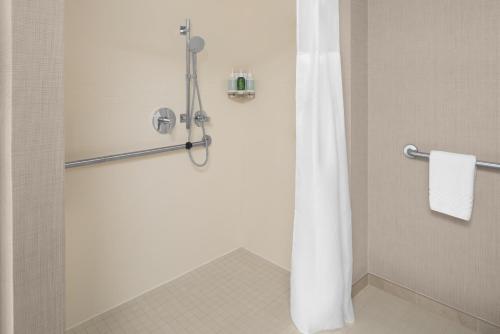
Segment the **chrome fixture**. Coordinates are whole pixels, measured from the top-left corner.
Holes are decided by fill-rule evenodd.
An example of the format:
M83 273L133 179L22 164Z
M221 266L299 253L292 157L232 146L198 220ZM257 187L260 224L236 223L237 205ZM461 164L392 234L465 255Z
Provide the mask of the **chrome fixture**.
M167 108L161 108L154 113L152 122L154 127L156 131L162 134L166 134L172 131L176 124L176 118L175 114L171 109Z
M190 21L188 18L185 25L181 25L180 28L180 34L183 35L187 35L189 33L190 29Z
M409 144L404 147L403 152L404 156L411 159L419 158L424 159L429 159L430 154L425 152L419 152L417 147L415 145ZM485 168L498 169L500 170L500 165L499 163L495 163L482 161L477 161L476 164L477 167Z
M186 112L180 115L180 119L181 123L186 123L186 127L188 131L188 143L191 141L193 129L193 121L196 126L201 127L202 133L202 138L206 138L205 123L209 121L209 118L203 109L198 79L197 58L197 54L203 50L205 45L204 39L198 36L191 37L191 22L187 18L185 24L180 27L180 34L185 36L186 42L186 71L185 75L186 85ZM209 155L207 142L205 149L205 159L200 163L196 162L193 157L191 151L188 150L190 159L194 165L201 167L207 164ZM198 103L199 111L194 113L196 101Z
M204 123L209 121L210 118L208 116L205 112L200 110L201 111L197 111L194 116L194 120L195 124L199 127L203 126Z
M204 146L205 147L211 144L212 140L210 136L206 135L202 140L196 142L174 145L161 147L150 149L117 154L98 157L87 159L78 160L65 163L65 168L70 168L83 166L90 165L112 161L144 156L149 155L173 151L184 149L188 149L189 150L194 147Z
M189 129L191 125L190 105L191 97L190 99L191 89L191 55L189 47L189 42L191 38L191 26L190 19L186 19L185 24L180 26L180 34L185 36L186 40L185 64L186 64L185 76L186 90L186 113L181 115L181 123L186 123L186 129Z
M191 38L188 44L189 51L194 54L198 53L203 50L205 43L204 39L198 36L195 36Z
M184 25L180 27L180 34L186 36L186 113L180 115L181 123L185 123L188 130L187 142L183 144L174 145L124 153L103 156L67 162L65 164L65 168L71 168L118 160L184 149L186 149L193 164L199 167L207 165L209 155L208 148L212 142L212 138L206 134L205 123L209 121L209 118L203 109L197 75L197 53L203 50L205 43L201 37L190 37L191 24L189 18ZM152 123L156 131L163 134L170 133L176 124L176 117L174 112L168 108L161 108L154 113ZM205 158L203 162L199 163L195 161L192 155L192 148L201 146L205 147ZM201 127L202 133L201 140L193 142L191 142L192 134L192 127L193 121L196 126ZM194 114L195 102L198 102L199 111Z
M404 147L403 152L404 156L408 158L413 159L417 157L418 156L414 153L419 153L417 147L411 144L409 144Z
M197 111L194 116L194 120L195 124L199 127L201 126L203 122L208 122L210 119L204 111ZM180 117L180 121L181 123L185 123L187 118L186 115L187 114L181 114Z

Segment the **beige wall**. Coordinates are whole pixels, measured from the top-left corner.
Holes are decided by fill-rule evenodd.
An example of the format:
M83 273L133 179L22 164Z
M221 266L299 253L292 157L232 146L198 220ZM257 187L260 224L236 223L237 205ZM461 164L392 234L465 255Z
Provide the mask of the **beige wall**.
M13 272L12 219L12 179L11 175L12 153L11 140L12 134L12 66L12 13L10 0L0 0L0 333L11 334L14 326L13 301Z
M295 24L295 8L287 1L260 2L208 1L175 1L69 0L66 7L66 160L185 142L187 130L179 123L172 135L158 135L151 126L151 115L158 107L169 106L179 115L184 109L184 39L178 34L178 27L187 16L193 20L193 32L206 38L206 48L199 56L201 92L206 110L212 119L207 131L213 136L209 167L198 170L191 165L185 151L71 170L66 172L67 325L71 326L169 280L245 243L252 249L252 240L247 242L244 230L254 230L264 246L262 254L278 262L288 256L293 199ZM251 69L256 77L257 97L254 101L240 102L229 100L225 93L226 79L233 68Z
M201 88L205 107L212 119L208 130L214 140L211 150L211 160L207 168L198 170L191 165L185 153L180 152L71 170L66 172L67 323L69 327L175 277L237 247L243 246L285 268L289 268L293 214L295 133L295 3L283 0L270 2L199 1L169 2L154 0L144 2L109 0L69 0L66 7L66 91L66 159L70 160L104 154L185 142L186 131L180 123L172 135L160 136L151 128L151 114L157 108L168 105L179 115L184 109L184 40L178 33L178 27L185 17L191 17L194 33L206 38L206 49L199 55ZM361 180L354 182L353 204L355 224L355 271L356 279L366 274L366 216L364 212L366 192L362 168L350 170ZM229 100L225 94L225 81L232 68L250 68L257 79L257 97L254 101L240 102ZM350 20L351 5L347 0L342 3L343 64L348 115L351 103L357 93L350 90L350 25L360 21L366 12L366 1L358 0L358 18ZM355 71L360 89L366 89L361 79L366 58L362 47L352 51L357 54ZM351 122L360 130L366 127L366 109L363 103L353 104L358 113ZM355 154L361 154L364 136L351 143ZM366 39L366 29L355 26L356 38Z
M63 98L62 67L63 63L62 36L63 2L58 0L22 1L1 0L0 5L0 130L1 136L0 163L0 233L1 256L0 265L1 286L0 295L0 330L2 334L30 334L63 333L64 321L64 287L63 258L64 254L63 185Z
M350 141L350 181L352 204L353 254L353 281L355 282L368 273L368 266L367 241L368 235L368 218L367 214L368 206L367 198L368 176L368 98L367 61L368 35L367 18L368 12L368 0L351 0L351 31L350 38L351 42L350 67L350 85L351 89L350 100L350 108L348 112L350 116L350 125L348 129L348 137Z
M500 177L498 173L481 169L477 172L473 218L467 223L431 212L428 207L428 163L404 158L401 151L405 144L414 143L423 151L434 149L476 154L481 160L500 161L500 61L500 2L484 0L425 0L421 1L399 0L378 0L369 2L369 201L369 271L444 303L500 325Z

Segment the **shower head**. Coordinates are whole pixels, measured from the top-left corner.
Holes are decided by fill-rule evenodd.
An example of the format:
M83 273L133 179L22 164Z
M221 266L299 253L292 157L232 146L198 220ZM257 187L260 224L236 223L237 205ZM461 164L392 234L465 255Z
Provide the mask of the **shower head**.
M198 36L195 36L190 39L188 47L189 47L189 51L193 53L197 53L203 50L205 43L204 39Z

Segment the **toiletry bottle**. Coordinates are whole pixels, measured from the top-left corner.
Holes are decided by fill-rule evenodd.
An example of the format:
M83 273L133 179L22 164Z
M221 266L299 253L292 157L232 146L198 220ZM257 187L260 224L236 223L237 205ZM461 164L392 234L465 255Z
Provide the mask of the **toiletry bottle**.
M245 75L242 70L238 73L237 84L237 90L240 91L244 91L246 88L246 80Z
M235 93L235 92L237 89L237 75L233 69L231 74L230 75L228 82L228 92L231 93Z
M248 72L246 80L246 90L250 93L254 93L255 91L255 85L252 73L250 72Z

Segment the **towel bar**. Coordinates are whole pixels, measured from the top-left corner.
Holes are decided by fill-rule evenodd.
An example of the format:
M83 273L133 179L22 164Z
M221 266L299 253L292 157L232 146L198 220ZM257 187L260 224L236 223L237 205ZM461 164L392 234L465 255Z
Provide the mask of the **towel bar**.
M419 152L417 147L415 145L409 144L404 147L403 152L406 157L411 159L420 158L425 159L429 159L429 153L421 152ZM488 168L500 170L500 165L499 163L495 163L482 161L477 161L476 164L477 167L486 168Z

